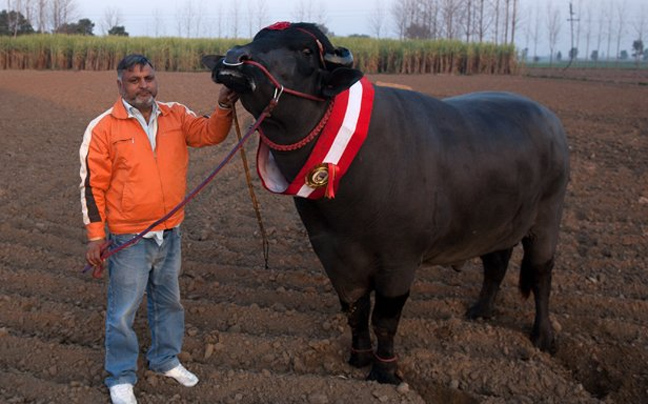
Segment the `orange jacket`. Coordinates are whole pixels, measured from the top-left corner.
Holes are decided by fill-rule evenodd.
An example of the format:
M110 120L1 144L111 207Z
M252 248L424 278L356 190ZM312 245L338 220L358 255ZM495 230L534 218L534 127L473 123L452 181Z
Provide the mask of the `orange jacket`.
M188 164L188 146L199 147L220 143L226 138L231 127L232 112L217 107L210 118L198 117L182 104L156 102L160 112L158 117L157 146L154 154L146 134L136 118L129 118L121 98L111 108L92 121L86 129L80 149L81 196L83 219L89 240L105 238L105 223L113 234L138 233L169 212L184 199L186 191L186 176ZM169 219L151 230L172 228L180 224L185 216L181 208Z

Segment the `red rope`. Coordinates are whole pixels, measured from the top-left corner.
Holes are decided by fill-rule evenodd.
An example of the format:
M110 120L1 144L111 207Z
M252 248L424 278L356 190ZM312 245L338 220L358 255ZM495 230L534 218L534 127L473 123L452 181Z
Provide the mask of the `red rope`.
M274 142L267 137L259 127L258 131L260 135L261 140L270 148L279 151L293 151L298 149L304 146L313 140L321 131L328 121L330 117L333 107L335 101L331 101L330 105L319 123L306 137L295 143L286 145L279 144Z
M287 88L284 88L272 74L261 64L257 62L251 60L247 60L242 63L249 64L255 66L261 70L273 84L277 89L283 89L284 92L300 97L316 101L326 101L323 98L301 92Z

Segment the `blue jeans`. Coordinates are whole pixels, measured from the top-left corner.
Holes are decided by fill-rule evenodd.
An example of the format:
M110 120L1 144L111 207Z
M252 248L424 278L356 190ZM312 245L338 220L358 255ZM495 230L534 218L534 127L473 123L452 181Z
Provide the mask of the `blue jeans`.
M179 364L177 357L181 350L184 333L184 310L180 301L179 278L181 266L181 230L177 228L165 231L162 245L158 246L154 239L141 239L138 243L116 253L108 259L109 284L108 289L105 340L105 368L109 375L104 382L109 387L124 383L135 384L139 349L137 336L133 328L134 318L146 291L147 297L148 323L151 334L151 345L147 353L149 368L154 371L163 373L173 368ZM114 247L123 244L135 236L134 234L110 235Z

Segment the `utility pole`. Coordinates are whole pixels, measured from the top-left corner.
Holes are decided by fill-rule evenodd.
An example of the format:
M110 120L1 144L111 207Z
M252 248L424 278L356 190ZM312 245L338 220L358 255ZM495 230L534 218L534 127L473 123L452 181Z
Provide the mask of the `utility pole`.
M569 16L570 16L568 20L566 20L570 22L571 40L571 47L569 52L570 60L568 64L563 70L564 70L568 69L571 65L573 61L576 56L575 53L576 53L574 47L574 22L576 22L580 21L579 19L575 19L574 17L575 13L574 14L572 4L570 1L569 8Z

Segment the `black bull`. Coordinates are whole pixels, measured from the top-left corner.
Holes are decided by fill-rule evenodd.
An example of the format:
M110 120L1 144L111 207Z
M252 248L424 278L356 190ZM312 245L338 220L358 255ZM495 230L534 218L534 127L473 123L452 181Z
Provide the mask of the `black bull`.
M295 204L314 248L340 299L352 331L351 364L359 367L373 364L368 378L389 383L399 383L393 339L417 269L422 263L452 265L480 256L484 267L484 279L479 298L466 312L469 318L489 317L513 248L521 241L524 252L518 286L525 297L534 292L536 314L531 336L533 344L546 352L555 350L554 335L549 317L549 300L552 270L569 170L567 138L559 119L544 106L516 94L496 92L476 93L439 100L417 92L377 86L367 139L341 182L334 199L295 198ZM279 144L290 144L306 136L319 123L331 98L357 81L363 73L350 67L353 59L348 49L334 48L326 37L312 24L299 23L260 31L250 43L230 49L224 58L209 55L202 60L212 71L213 79L237 91L244 107L257 118L276 92L277 82L289 89L321 97L323 103L285 93L261 127L266 137ZM281 172L290 181L295 177L314 147L313 142L295 151L271 151ZM373 352L369 326L372 290L375 302L371 322L378 345ZM270 74L265 74L253 61L265 67Z

